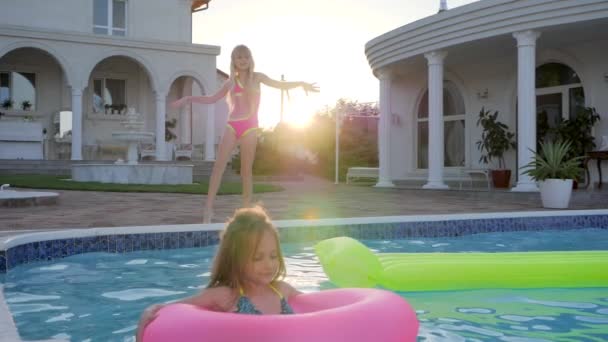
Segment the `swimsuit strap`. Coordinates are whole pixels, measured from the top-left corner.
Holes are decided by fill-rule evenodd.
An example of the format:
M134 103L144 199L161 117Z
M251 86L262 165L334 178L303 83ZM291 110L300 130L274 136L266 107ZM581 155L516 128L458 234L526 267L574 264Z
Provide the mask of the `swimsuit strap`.
M280 299L284 299L284 298L281 292L277 289L271 284L269 284L269 287L278 295Z

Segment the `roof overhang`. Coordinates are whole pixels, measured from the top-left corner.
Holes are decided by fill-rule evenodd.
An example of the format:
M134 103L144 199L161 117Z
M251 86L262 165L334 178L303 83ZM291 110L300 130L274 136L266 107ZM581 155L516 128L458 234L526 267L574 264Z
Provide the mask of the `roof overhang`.
M579 23L608 18L608 0L566 1L542 0L482 0L433 15L390 31L371 40L365 45L365 52L372 70L376 73L379 69L403 63L409 60L416 60L428 52L460 46L488 39L496 39L519 31L532 30L544 31L559 26Z

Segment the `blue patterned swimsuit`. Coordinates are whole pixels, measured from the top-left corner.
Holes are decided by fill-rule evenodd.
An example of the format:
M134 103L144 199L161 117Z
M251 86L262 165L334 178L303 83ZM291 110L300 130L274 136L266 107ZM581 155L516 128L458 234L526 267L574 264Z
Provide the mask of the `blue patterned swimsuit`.
M237 313L246 314L262 315L263 313L258 310L251 301L245 294L242 288L239 288L240 296L237 303L237 309L233 312ZM292 314L294 313L287 301L281 293L274 287L271 284L270 287L280 298L281 310L280 314Z

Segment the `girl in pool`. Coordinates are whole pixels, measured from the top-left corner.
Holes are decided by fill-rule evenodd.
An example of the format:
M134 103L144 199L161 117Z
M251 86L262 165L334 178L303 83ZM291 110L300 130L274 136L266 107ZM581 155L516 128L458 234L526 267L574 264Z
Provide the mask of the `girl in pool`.
M265 211L260 207L238 209L229 221L220 236L220 244L213 262L212 270L207 288L196 295L183 299L177 302L195 305L216 311L249 314L289 314L294 313L286 300L301 293L283 280L286 270L284 261L280 248L278 232ZM157 304L147 308L142 315L138 325L137 340L141 342L145 326L155 318L158 311L163 305Z
M314 83L296 82L283 82L272 79L262 73L254 72L254 61L249 48L243 45L238 45L231 52L230 77L214 95L208 96L186 96L172 103L171 106L175 108L191 103L212 104L227 95L230 110L228 124L221 140L209 183L208 195L203 220L204 224L211 222L215 198L226 166L233 149L240 143L241 163L240 173L242 178L243 194L243 207L250 207L253 188L252 171L257 141L258 119L258 111L260 99L260 83L272 87L285 90L297 87L302 87L306 93L311 92L318 92L318 88Z

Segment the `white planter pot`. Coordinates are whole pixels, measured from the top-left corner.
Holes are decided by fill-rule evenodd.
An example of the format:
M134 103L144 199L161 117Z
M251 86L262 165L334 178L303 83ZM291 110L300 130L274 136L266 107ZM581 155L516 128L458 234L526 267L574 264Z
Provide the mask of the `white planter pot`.
M548 208L564 209L568 207L572 191L573 180L571 179L564 180L560 179L549 179L540 182L540 190L543 207Z

